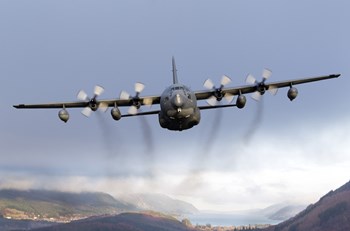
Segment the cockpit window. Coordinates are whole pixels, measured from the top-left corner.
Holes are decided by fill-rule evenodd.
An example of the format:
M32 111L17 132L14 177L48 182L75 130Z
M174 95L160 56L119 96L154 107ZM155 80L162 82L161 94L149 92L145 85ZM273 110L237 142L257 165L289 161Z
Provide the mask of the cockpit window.
M184 90L184 88L180 86L176 86L178 87L172 87L171 90Z
M169 92L170 97L172 96L174 91L182 91L184 95L190 99L191 99L190 92L189 88L188 88L185 86L175 86L170 88L170 92Z

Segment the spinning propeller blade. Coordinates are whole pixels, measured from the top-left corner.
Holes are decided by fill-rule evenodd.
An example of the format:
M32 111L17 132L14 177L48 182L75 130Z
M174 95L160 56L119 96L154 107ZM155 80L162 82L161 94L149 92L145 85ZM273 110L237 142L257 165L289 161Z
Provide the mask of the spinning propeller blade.
M226 93L223 90L224 86L230 83L231 81L231 80L228 76L224 75L221 77L220 87L216 88L214 84L211 79L207 79L204 83L203 85L206 89L211 90L213 90L212 95L206 101L209 105L214 106L218 104L218 102L222 100L222 98L225 98L229 104L230 103L231 103L234 97L232 94Z
M266 68L262 70L262 79L260 82L256 80L254 76L250 74L248 75L246 79L246 83L251 84L255 84L256 90L251 96L254 100L259 101L260 101L262 96L265 92L267 90L272 94L273 95L277 94L277 88L273 86L271 86L267 89L267 87L265 84L265 81L271 77L272 73L272 71Z
M218 102L215 96L212 96L210 97L205 101L209 104L207 105L214 106L218 103L216 102Z
M135 82L135 87L134 88L136 93L141 93L145 87L145 85L141 83L137 82L136 84Z
M255 84L257 82L254 76L250 74L246 77L246 83L251 84Z
M108 106L108 104L102 103L100 103L96 100L98 96L102 94L104 92L104 88L98 85L97 84L94 88L94 96L91 98L89 98L87 94L84 90L80 90L78 93L77 97L78 99L83 101L87 101L88 106L84 108L81 112L84 116L88 117L91 115L92 111L96 111L98 109L104 112L107 110Z
M108 109L108 104L106 103L100 103L98 107L99 110L103 112L106 112Z
M86 91L80 90L78 93L77 98L80 100L84 100L82 101L89 100L88 95L84 92Z
M143 103L147 106L152 106L153 102L152 98L144 98Z
M204 83L203 86L207 89L211 90L211 89L215 88L215 86L211 79L207 79Z
M226 93L224 97L227 102L230 103L233 101L234 97L235 96L229 93Z
M251 98L257 101L260 101L262 97L261 93L259 91L255 91L251 96Z
M224 75L223 74L221 81L221 85L224 86L230 83L231 81L231 80L228 76Z
M132 104L129 108L128 111L128 113L132 115L136 115L142 103L148 106L151 106L153 102L152 98L145 98L141 103L141 99L139 98L139 94L144 90L145 86L145 85L139 82L138 82L134 84L134 89L136 93L135 96L131 96L128 92L124 91L123 90L120 94L120 99L127 100L131 100Z
M104 88L98 85L96 85L94 89L94 92L95 96L99 96L100 95L104 92Z
M130 106L128 110L128 113L132 115L136 115L138 111L137 107L135 106Z
M93 110L89 107L85 107L81 112L84 116L89 117L91 115L92 111Z
M125 100L129 99L130 98L130 94L128 92L124 91L123 90L120 94L120 99Z
M272 71L268 69L264 68L266 69L263 69L263 71L262 75L263 79L267 80L267 79L271 77L272 73Z
M270 94L275 95L277 94L278 90L279 89L275 86L270 86L268 90L270 93Z

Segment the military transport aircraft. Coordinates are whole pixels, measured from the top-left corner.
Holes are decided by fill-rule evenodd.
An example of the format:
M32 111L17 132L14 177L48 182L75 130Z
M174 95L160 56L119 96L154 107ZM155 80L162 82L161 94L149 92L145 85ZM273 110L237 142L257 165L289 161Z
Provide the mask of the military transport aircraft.
M231 79L225 75L222 77L220 86L216 87L210 79L206 80L203 85L208 90L196 91L192 91L186 86L178 82L176 66L174 57L172 57L172 64L173 84L166 88L161 95L151 96L139 96L145 86L141 83L135 83L135 96L131 96L128 92L122 91L118 99L98 100L97 97L105 90L100 86L96 86L94 90L94 95L91 99L84 91L80 91L77 96L80 101L70 102L63 102L39 104L24 104L14 105L15 108L24 109L29 109L60 108L58 115L63 122L67 122L69 118L69 114L66 108L83 108L82 114L88 117L92 112L98 110L105 111L112 106L111 115L114 120L119 120L123 117L138 116L154 114L158 114L160 127L179 131L192 128L194 126L199 124L201 116L200 111L206 109L211 109L229 107L236 107L240 109L244 108L247 100L244 94L253 93L252 98L258 101L267 90L274 95L277 93L278 88L289 87L287 95L291 101L297 97L298 91L293 85L340 77L340 74L334 74L323 76L285 81L266 83L266 80L271 76L272 72L267 69L263 70L261 81L257 81L253 76L249 74L246 79L247 85L236 87L225 88L226 85L231 82ZM147 111L141 112L140 107L144 105L151 105L153 104L160 104L160 110ZM128 114L122 114L118 107L124 107L129 106ZM197 100L207 100L208 106L201 106L197 105ZM224 97L227 100L228 104L218 104ZM237 97L235 104L231 103L236 95Z

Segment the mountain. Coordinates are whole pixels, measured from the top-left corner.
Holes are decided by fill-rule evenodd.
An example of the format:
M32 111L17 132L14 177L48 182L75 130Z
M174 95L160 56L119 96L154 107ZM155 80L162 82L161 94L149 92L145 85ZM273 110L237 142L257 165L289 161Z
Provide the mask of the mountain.
M123 212L151 210L174 215L180 215L197 213L199 211L192 205L182 201L173 199L165 195L159 194L133 194L117 199L106 193L95 193L89 192L75 193L54 191L42 190L25 190L25 191L9 189L0 190L0 217L15 219L21 219L42 220L60 222L65 222L85 218L90 216L111 215Z
M125 203L133 205L141 210L147 210L156 211L168 214L178 215L189 214L194 214L199 212L197 208L195 208L192 204L182 201L174 199L162 194L132 194L128 195L122 195L117 197Z
M51 222L43 221L23 220L16 220L1 218L0 216L0 230L3 231L23 230L28 230L36 228L51 226L57 224Z
M97 217L73 222L65 224L61 224L49 227L45 227L36 229L33 229L33 231L71 231L75 230L94 231L101 231L99 230L108 231L193 231L195 230L187 226L183 223L171 217L160 214L130 213L124 213L117 215L113 216Z
M0 190L0 216L16 219L50 220L61 221L67 221L95 215L110 214L114 214L126 211L132 211L136 209L133 205L127 204L118 200L107 194L103 193L92 193L88 192L78 193L61 192L57 191L37 190L26 190L26 191L7 189Z
M301 205L290 203L279 203L281 204L276 204L268 207L264 209L258 211L257 213L264 215L267 218L271 220L282 221L286 220L294 216L306 208L306 205Z
M307 208L292 218L275 226L270 227L265 231L306 231L304 230L313 231L341 231L350 230L350 181L338 189L334 191L331 191L320 199L317 203L309 205Z

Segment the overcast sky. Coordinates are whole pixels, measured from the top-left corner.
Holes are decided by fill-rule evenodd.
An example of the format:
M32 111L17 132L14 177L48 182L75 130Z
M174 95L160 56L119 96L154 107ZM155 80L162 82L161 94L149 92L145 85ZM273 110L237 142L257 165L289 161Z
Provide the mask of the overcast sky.
M350 151L350 107L348 101L350 61L349 1L316 1L244 0L228 1L179 0L173 1L154 0L138 1L20 1L1 0L0 5L0 77L1 81L0 116L0 187L60 189L74 191L101 191L117 195L121 193L158 192L193 203L197 208L224 211L259 208L286 201L306 204L315 202L321 196L349 181ZM287 89L280 89L276 97L266 94L260 105L249 97L245 109L230 108L221 110L203 111L201 123L192 129L180 133L160 128L157 115L140 118L124 118L116 123L109 114L94 113L90 118L85 118L78 109L69 109L70 119L66 125L58 119L58 109L42 110L16 110L11 105L22 103L39 103L75 100L80 88L91 94L96 83L106 88L101 98L117 98L123 89L133 93L133 84L138 81L146 85L143 95L160 94L172 81L171 56L176 58L179 80L194 90L202 90L204 81L209 77L218 83L224 73L232 78L231 86L243 85L248 72L260 79L262 69L266 67L273 71L272 81L341 73L341 78L297 86L300 96L291 103L287 97Z

